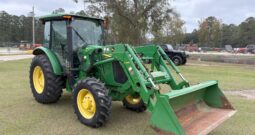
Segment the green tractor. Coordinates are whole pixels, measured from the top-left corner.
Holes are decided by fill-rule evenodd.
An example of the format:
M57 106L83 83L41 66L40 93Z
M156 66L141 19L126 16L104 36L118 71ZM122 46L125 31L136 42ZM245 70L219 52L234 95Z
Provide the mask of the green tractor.
M218 86L218 81L209 81L190 86L189 82L185 79L173 62L170 60L161 47L154 45L150 45L135 47L125 44L105 45L104 35L105 21L101 19L67 14L58 14L41 17L40 19L44 25L44 43L42 47L37 48L32 52L35 56L32 61L30 69L30 83L32 92L36 101L45 104L57 102L61 96L63 88L72 93L72 101L75 113L81 123L93 127L99 127L105 124L109 119L111 115L111 101L122 101L124 106L131 111L143 112L147 109L151 114L150 125L157 131L161 133L169 133L179 135L207 134L208 133L234 114L235 110L231 105ZM147 60L153 61L149 66L143 63ZM177 76L181 81L176 81ZM174 79L174 72L177 74Z

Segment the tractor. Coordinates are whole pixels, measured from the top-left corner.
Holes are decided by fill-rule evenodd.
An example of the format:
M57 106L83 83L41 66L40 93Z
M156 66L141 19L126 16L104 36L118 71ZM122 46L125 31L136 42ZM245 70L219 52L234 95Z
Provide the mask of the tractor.
M152 113L149 122L151 127L160 133L183 135L207 134L223 122L232 116L236 112L219 87L217 81L210 81L204 82L191 86L161 47L156 45L136 46L136 47L126 44L120 44L106 45L105 40L105 30L107 27L107 21L97 18L68 14L54 14L41 17L40 19L44 25L44 45L33 50L34 56L31 63L30 70L30 84L32 93L36 101L43 104L55 103L59 100L64 89L72 94L72 102L75 114L81 123L94 128L101 127L110 119L111 113L112 101L122 101L124 107L132 111L141 112L147 111ZM151 64L144 64L145 60L151 60Z

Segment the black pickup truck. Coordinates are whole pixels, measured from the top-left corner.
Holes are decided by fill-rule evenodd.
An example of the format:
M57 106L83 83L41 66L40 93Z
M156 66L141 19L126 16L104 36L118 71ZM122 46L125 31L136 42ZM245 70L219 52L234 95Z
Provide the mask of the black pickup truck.
M173 46L169 44L163 44L161 45L160 45L168 56L177 66L186 64L188 56L185 52L185 51L174 50Z

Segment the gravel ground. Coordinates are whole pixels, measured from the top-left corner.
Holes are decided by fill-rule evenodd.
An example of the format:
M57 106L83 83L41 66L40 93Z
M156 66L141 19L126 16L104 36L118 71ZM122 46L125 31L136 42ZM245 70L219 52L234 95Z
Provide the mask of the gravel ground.
M0 61L8 61L17 60L26 59L34 57L34 55L12 55L8 56L0 56Z

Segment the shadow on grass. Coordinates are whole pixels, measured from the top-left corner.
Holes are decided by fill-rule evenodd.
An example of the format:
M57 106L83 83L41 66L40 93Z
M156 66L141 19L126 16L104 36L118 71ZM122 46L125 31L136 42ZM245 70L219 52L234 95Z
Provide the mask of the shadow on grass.
M83 134L85 131L87 135L93 134L100 135L102 134L107 135L123 134L121 135L139 134L143 135L144 134L148 135L155 134L154 130L150 128L149 123L150 113L148 112L139 113L128 110L122 105L122 102L118 102L116 101L112 102L112 112L110 120L103 126L99 128L91 128L79 122L72 106L72 97L71 93L64 92L62 96L58 102L53 104L40 104L38 103L34 104L36 109L40 108L43 117L47 119L39 119L50 125L44 127L47 129L50 129L51 125L57 125L63 121L64 124L61 129L48 132L48 134ZM51 120L55 118L57 120ZM30 133L35 133L34 131ZM45 112L42 111L45 110Z

